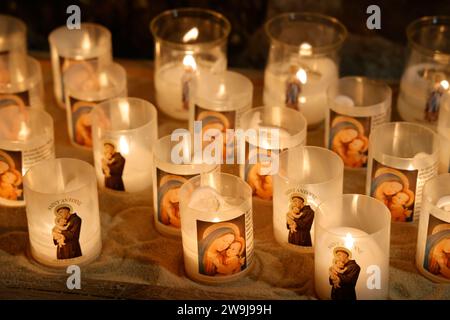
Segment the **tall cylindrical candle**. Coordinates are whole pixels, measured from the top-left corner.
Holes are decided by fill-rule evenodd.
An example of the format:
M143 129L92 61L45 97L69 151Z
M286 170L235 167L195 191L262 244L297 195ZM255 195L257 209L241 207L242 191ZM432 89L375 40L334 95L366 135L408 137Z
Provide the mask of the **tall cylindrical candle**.
M430 180L426 183L423 190L422 207L420 217L417 242L416 261L417 267L422 274L433 281L450 283L450 174L446 173Z
M50 49L52 64L54 91L57 102L62 108L65 107L65 92L63 78L65 72L72 64L81 63L86 65L93 70L96 70L112 63L112 53L111 34L109 30L99 24L91 23L81 23L80 29L70 29L65 26L62 26L52 31L49 36Z
M105 101L97 105L91 113L94 160L98 182L101 186L111 190L131 192L136 192L150 189L152 184L152 154L157 137L157 110L151 103L141 99L127 97L129 98L117 98Z
M308 146L300 146L281 152L279 159L279 170L274 179L273 222L275 239L280 243L301 252L312 252L314 233L313 225L317 208L322 202L340 197L343 191L343 163L340 157L334 153L324 148Z
M425 182L437 175L439 156L439 140L437 135L431 130L421 125L404 122L394 122L381 125L371 132L369 147L369 160L366 184L366 194L374 197L383 202L390 209L393 221L410 222L417 216L420 210L422 195L422 189Z
M197 176L184 183L179 192L181 215L181 226L185 271L190 278L197 281L212 284L238 279L248 272L253 262L253 233L251 188L240 178L230 174L214 172Z
M225 71L227 65L226 48L227 39L230 31L230 24L226 18L220 14L210 10L195 8L182 8L163 12L151 21L150 29L155 40L155 72L154 76L157 102L158 108L172 117L185 120L189 120L189 102L192 94L191 89L192 80L199 75L210 72L215 73Z
M370 132L379 125L390 121L391 101L392 92L388 85L382 82L368 79L363 77L345 77L340 79L337 83L331 85L328 90L328 109L326 121L325 145L331 150L337 153L342 159L346 168L359 168L366 167L368 159L369 136Z
M0 108L0 205L13 206L22 206L25 204L24 199L22 177L29 169L39 162L46 159L53 159L55 156L54 143L53 120L49 114L42 110L38 109L28 108L24 109L17 106L10 106L8 107Z
M315 286L316 293L320 299L347 300L362 300L387 299L389 290L389 260L390 238L390 212L382 202L367 196L355 194L345 194L345 195L326 201L319 206L315 223L314 270Z
M154 219L157 230L164 234L171 235L181 235L180 203L179 190L183 184L193 177L203 173L211 172L220 169L217 164L196 163L192 156L192 142L187 140L177 141L173 141L170 134L159 139L155 145L154 160L153 193L154 215ZM177 159L171 158L178 147L183 153L182 157L187 157L185 161L178 163Z
M272 176L269 172L277 173L278 156L281 151L306 144L307 123L304 117L299 111L282 107L258 107L249 110L243 114L240 121L239 128L247 132L245 137L244 146L239 139L236 143L238 147L238 159L240 163L240 175L252 188L254 196L264 200L272 200L273 195ZM239 159L241 154L245 154L245 161Z
M101 232L96 179L94 169L90 164L76 159L61 158L43 161L31 168L24 177L25 194L27 199L27 215L29 236L32 256L40 263L50 266L58 267L83 264L90 262L100 254L101 248Z
M113 63L97 72L91 68L84 64L75 64L65 71L64 78L66 98L66 108L69 134L71 141L74 145L86 148L92 148L92 122L90 113L97 104L106 100L118 97L125 97L127 94L127 88L126 73L124 68L118 64Z

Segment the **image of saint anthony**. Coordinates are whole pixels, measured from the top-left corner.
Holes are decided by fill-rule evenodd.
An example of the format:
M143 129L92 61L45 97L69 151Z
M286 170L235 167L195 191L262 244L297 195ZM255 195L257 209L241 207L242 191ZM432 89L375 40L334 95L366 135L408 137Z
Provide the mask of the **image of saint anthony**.
M355 289L360 271L360 267L355 260L351 260L352 255L350 250L344 247L336 247L333 251L333 260L332 265L329 269L329 283L332 287L331 292L331 300L356 300L357 298Z
M450 279L450 224L446 223L442 223L437 225L433 228L431 233L427 238L426 244L424 264L424 268L436 276L440 276L447 279Z
M310 247L312 246L312 243L310 231L314 220L314 212L312 208L308 205L306 203L303 197L294 193L291 197L290 211L287 214L287 227L289 231L288 240L289 243L301 246Z
M111 189L118 191L125 191L125 189L122 177L126 161L124 157L118 152L116 152L115 146L111 143L104 143L103 147L102 170L105 177L105 187Z
M222 223L215 223L206 228L198 244L199 262L199 273L210 276L228 276L242 271L246 266L246 248L245 239L240 235L240 231L236 224L228 222Z
M72 209L68 204L64 204L57 207L55 211L55 225L52 231L54 245L57 246L57 260L76 258L82 256L81 247L79 241L82 220Z
M343 116L337 116L331 121L329 144L332 150L338 154L342 159L346 167L358 168L366 166L368 157L367 154L369 143L368 134L365 130L361 122L354 118Z

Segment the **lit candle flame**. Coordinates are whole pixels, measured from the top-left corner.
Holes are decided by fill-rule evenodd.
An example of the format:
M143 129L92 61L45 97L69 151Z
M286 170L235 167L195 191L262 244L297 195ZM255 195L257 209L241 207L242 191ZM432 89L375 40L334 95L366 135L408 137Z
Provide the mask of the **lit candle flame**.
M299 48L299 54L303 56L310 56L312 53L312 47L309 43L305 42L301 44Z
M193 27L184 35L182 40L184 43L198 39L199 31L197 27Z
M440 83L440 85L444 90L448 90L450 86L449 82L446 80L442 80Z
M26 139L28 136L30 131L28 127L24 121L21 121L20 126L19 133L18 131L18 136L19 140L26 140Z
M128 126L130 125L130 115L129 104L127 100L123 99L121 99L118 104L119 110L119 112L124 123Z
M354 240L350 233L347 233L344 242L345 240L345 242L344 246L350 250L353 248L354 244Z
M305 70L301 68L297 71L296 76L302 84L305 84L307 81L307 74Z
M108 78L106 73L105 72L101 72L99 75L99 83L101 87L107 87L108 85Z
M219 88L218 95L220 96L224 96L226 92L226 89L224 84L222 82L219 86Z
M183 59L183 65L187 68L185 69L195 70L197 69L197 65L195 59L191 54L187 54Z
M88 33L85 33L84 32L83 37L82 41L81 46L83 50L89 50L91 47L91 43L90 38Z
M126 139L126 137L122 136L121 136L119 140L119 150L122 155L128 155L129 153L129 145Z
M214 223L220 222L220 219L217 217L216 217L212 219L212 222L216 222Z

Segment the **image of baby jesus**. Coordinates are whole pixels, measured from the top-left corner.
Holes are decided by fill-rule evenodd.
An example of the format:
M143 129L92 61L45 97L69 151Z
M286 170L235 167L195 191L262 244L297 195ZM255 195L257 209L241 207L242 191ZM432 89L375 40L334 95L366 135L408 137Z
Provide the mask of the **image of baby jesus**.
M239 241L235 241L221 254L218 255L214 264L217 266L220 266L217 270L218 273L224 275L229 275L237 273L241 271L241 267L245 262L245 257L241 257L240 254L243 244Z
M333 259L333 264L329 269L330 278L332 279L334 289L335 288L340 288L340 280L338 276L338 274L343 274L346 270L347 272L347 267L345 267L345 263L342 261L337 259Z
M109 159L108 159L104 157L102 159L102 170L106 178L107 177L111 177L110 170L110 165L114 163L115 162L115 158L113 157Z
M16 171L6 171L0 175L0 197L10 200L16 200L21 198L23 190L22 191L19 187L22 182L22 177L21 179L20 173Z
M62 217L58 216L55 219L55 225L53 229L52 228L52 233L54 240L58 242L58 247L61 247L65 245L65 238L61 231L63 231L68 229L69 225L66 220Z
M389 206L392 216L392 220L395 221L405 221L411 216L412 212L412 210L406 209L405 206L409 201L410 197L407 193L403 192L398 192L397 194L392 197Z
M367 155L364 154L365 150L367 150L367 143L361 139L360 138L356 138L350 143L349 143L347 151L347 164L351 167L362 167L367 161Z
M287 215L287 223L291 232L296 232L297 230L297 225L295 221L295 219L298 219L301 215L300 209L299 208L295 206L291 206L291 208Z

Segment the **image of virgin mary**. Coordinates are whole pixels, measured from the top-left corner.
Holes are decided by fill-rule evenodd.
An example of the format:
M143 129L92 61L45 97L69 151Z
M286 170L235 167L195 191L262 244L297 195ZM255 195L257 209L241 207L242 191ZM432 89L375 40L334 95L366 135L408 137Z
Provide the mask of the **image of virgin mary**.
M427 238L425 251L424 268L433 274L439 276L443 277L450 280L450 224L444 223L445 224L440 224L434 227L432 232Z
M165 225L177 228L181 227L180 213L179 202L179 188L188 180L184 177L176 175L165 175L159 182L158 190L157 195L158 193L158 220Z

